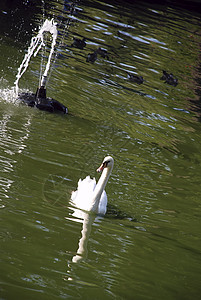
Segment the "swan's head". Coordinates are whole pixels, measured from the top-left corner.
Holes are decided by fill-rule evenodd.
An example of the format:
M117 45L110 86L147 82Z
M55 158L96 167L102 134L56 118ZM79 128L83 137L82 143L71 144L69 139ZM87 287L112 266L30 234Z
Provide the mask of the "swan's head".
M105 157L101 165L97 170L97 172L101 172L105 169L108 168L106 169L111 169L113 168L114 160L111 156L106 156L108 157Z

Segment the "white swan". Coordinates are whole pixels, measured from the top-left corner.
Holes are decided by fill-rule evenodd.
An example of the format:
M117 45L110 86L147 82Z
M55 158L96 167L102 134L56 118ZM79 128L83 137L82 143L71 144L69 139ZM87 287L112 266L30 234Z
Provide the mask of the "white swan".
M103 162L99 168L96 170L99 172L103 171L101 176L97 184L95 178L91 179L89 175L83 180L79 179L78 183L78 187L76 191L72 192L71 199L72 202L76 207L86 211L92 211L98 214L103 215L106 213L107 207L107 197L106 193L104 189L106 185L113 168L114 161L112 157L108 156L104 158Z

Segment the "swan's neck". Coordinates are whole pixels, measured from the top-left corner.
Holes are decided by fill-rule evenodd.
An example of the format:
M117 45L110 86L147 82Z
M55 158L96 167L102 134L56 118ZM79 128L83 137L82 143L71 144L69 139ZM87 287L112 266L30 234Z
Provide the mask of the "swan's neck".
M93 197L92 201L92 205L91 210L97 212L100 200L102 193L104 190L110 175L112 171L112 168L108 169L109 168L105 168L103 171L101 176L95 188Z

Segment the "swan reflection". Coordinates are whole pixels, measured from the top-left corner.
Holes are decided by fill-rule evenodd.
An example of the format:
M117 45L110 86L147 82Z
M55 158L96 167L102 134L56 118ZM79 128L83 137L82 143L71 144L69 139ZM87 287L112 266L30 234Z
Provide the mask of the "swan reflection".
M86 260L88 255L88 250L87 248L88 242L90 235L92 226L95 222L99 222L102 217L96 215L96 214L78 209L73 207L70 207L71 210L73 210L72 217L66 217L66 219L70 220L75 222L82 223L81 238L79 239L78 246L76 253L77 254L73 256L72 261L72 262L77 263Z
M72 215L74 218L70 220L73 220L77 222L81 222L82 224L81 237L78 244L78 248L75 256L73 256L72 261L72 262L76 263L87 259L88 252L87 247L88 241L90 236L91 230L92 225L95 220L96 216L95 214L83 211L76 208L73 208L73 212L74 211Z

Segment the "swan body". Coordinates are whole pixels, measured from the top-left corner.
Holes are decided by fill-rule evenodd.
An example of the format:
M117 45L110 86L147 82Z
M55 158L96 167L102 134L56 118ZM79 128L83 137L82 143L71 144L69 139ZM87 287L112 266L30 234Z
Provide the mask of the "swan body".
M102 164L101 165L97 170L98 172L102 172L102 174L97 184L95 178L91 179L89 175L84 179L83 180L79 179L78 183L78 187L76 191L72 192L71 199L72 203L77 207L83 210L90 211L92 211L98 214L103 215L106 213L107 207L107 196L105 190L104 190L108 180L113 168L114 161L112 157L110 156L106 156L108 157L105 157Z

